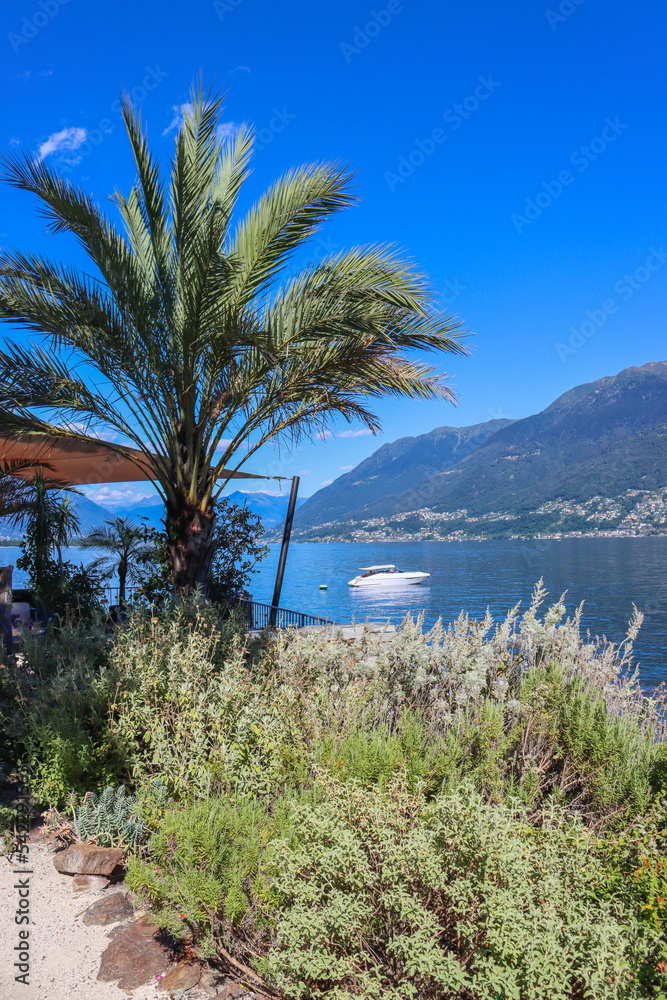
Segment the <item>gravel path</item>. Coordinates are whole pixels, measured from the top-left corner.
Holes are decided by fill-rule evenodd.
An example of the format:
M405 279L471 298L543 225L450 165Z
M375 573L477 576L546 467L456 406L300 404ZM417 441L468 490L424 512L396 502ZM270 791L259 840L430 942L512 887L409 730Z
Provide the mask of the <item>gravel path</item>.
M13 868L6 857L0 857L0 997L4 1000L127 1000L128 994L113 984L97 981L101 955L109 943L108 934L114 925L98 927L82 925L81 916L92 903L110 892L120 891L120 887L102 891L105 880L90 879L98 883L83 891L74 890L72 877L58 873L53 864L53 847L45 843L30 843L30 850L30 926L30 970L28 986L15 981L16 971L13 966L21 928L14 922L19 892L14 886L17 879L29 877L16 875ZM136 1000L166 1000L166 994L157 992L153 984L138 989L129 994Z

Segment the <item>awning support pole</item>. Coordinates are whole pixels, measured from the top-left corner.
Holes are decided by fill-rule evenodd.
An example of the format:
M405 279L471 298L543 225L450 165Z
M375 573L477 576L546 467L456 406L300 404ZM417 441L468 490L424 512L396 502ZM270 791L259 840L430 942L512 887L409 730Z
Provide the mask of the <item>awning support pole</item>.
M270 628L276 628L277 608L279 608L281 592L295 510L300 478L299 476L293 477L285 522L282 542L276 576L270 616Z

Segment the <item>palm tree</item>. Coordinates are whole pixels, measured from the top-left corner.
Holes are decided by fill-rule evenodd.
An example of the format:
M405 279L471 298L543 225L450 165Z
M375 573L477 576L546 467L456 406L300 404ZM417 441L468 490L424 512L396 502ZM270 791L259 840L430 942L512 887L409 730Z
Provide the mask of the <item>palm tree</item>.
M45 337L39 345L9 344L0 353L0 402L17 426L72 439L105 430L112 440L100 443L148 471L164 501L173 584L178 588L205 587L214 550L215 501L226 484L225 469L239 469L266 441L287 442L320 435L337 419L357 420L376 433L381 424L366 402L377 396L454 399L443 376L408 352L441 351L464 354L459 323L437 311L426 277L396 251L382 246L358 247L288 273L287 267L325 220L353 203L352 176L337 164L317 163L289 171L234 225L234 212L253 149L252 131L242 126L231 139L220 138L221 101L197 88L185 109L166 180L127 95L122 98L122 111L136 165L137 179L129 195L113 195L125 234L83 191L58 175L45 162L24 154L4 158L8 183L38 196L50 233L73 233L100 277L30 253L0 253L0 318ZM133 458L128 445L142 452Z
M64 567L61 548L67 545L70 537L79 530L80 524L78 515L72 501L59 495L64 485L44 478L43 473L38 472L26 484L26 491L20 504L15 504L12 512L8 516L11 524L16 527L25 521L26 551L31 553L32 570L36 591L42 594L49 578L49 566L52 552L55 547L58 554L58 573L61 586L64 580ZM69 487L70 492L79 492Z
M133 566L134 561L148 553L152 546L144 542L144 532L125 517L108 518L103 526L94 528L78 542L82 548L94 548L102 550L108 554L96 559L96 566L112 567L119 577L119 604L124 605L126 601L126 583Z
M69 544L69 540L80 528L80 521L75 506L70 498L64 497L54 508L51 527L53 542L58 555L59 576L62 584L64 580L64 565L62 551L63 547Z

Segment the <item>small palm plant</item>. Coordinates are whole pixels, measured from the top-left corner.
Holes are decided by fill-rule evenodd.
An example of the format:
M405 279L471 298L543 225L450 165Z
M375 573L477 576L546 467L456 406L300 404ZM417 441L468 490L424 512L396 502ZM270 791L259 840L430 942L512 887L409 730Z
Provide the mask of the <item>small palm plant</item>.
M21 489L21 503L15 503L12 512L8 515L10 523L14 526L24 525L25 540L22 544L23 553L16 565L29 571L36 591L42 598L48 597L48 592L53 586L62 588L64 581L64 567L62 549L79 530L80 524L75 506L70 498L60 496L64 484L48 480L39 471ZM55 571L52 555L54 548L58 554L58 567ZM71 492L78 492L69 487Z
M62 585L64 578L63 547L67 546L71 537L75 535L80 529L80 521L73 501L68 497L63 497L59 502L53 505L52 522L51 530L53 542L57 552L60 581Z
M58 175L46 162L27 155L5 157L9 184L38 196L50 233L73 233L98 275L30 253L0 252L0 319L46 338L42 344L13 343L0 352L0 404L18 429L77 440L105 430L96 443L133 461L153 480L164 501L169 560L175 589L206 588L215 551L216 505L232 470L237 470L265 443L320 437L336 420L359 421L375 434L381 425L367 400L384 396L453 400L444 377L419 359L422 352L464 353L459 322L439 312L426 277L394 249L381 246L358 247L294 269L294 259L327 219L355 202L351 174L334 163L314 163L287 172L236 222L235 212L253 149L253 132L242 127L229 139L221 128L221 101L195 88L175 141L168 179L148 146L146 136L127 96L121 107L138 175L130 195L114 194L124 232L83 191Z
M95 568L106 568L115 572L119 580L119 604L124 605L126 601L126 584L134 569L138 559L149 554L151 547L144 540L145 531L133 524L128 517L116 517L105 520L104 525L93 529L79 541L79 545L84 548L93 548L101 550L106 553L94 562Z

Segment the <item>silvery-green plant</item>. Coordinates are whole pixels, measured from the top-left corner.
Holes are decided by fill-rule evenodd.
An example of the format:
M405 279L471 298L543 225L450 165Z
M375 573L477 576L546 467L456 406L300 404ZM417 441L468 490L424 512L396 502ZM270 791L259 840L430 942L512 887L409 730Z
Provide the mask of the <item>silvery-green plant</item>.
M122 845L134 848L141 840L145 832L145 822L137 815L137 805L135 799L127 793L125 786L121 785L116 790L111 786L106 787L99 795L89 792L78 807L72 806L75 833L83 842L94 839L99 846L115 846Z

